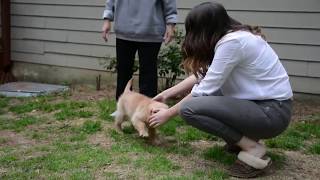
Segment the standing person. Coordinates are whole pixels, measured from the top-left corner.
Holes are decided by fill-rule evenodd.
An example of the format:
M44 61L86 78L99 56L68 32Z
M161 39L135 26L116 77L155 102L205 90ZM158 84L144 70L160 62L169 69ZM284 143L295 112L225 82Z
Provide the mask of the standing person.
M226 142L226 150L236 150L239 159L229 168L230 176L245 178L255 177L261 174L271 163L271 159L266 156L266 147L258 140L275 137L284 131L290 122L292 107L291 99L293 95L288 76L277 55L267 42L263 39L259 29L244 25L231 18L221 4L214 2L207 2L194 7L187 16L185 22L186 35L182 48L184 59L183 65L187 71L193 74L175 86L160 93L154 99L163 102L172 97L182 94L189 93L186 97L169 109L154 109L149 121L152 127L157 127L167 122L169 118L179 114L189 124L201 130L223 138Z
M162 42L169 43L172 39L174 35L174 28L177 21L177 17L176 0L106 0L106 7L103 16L104 20L102 36L107 42L111 28L111 21L114 21L115 26L114 28L116 36L116 49L117 63L116 67L117 71L117 79L116 100L122 94L127 83L133 74L133 70L135 55L138 50L139 58L139 85L140 93L153 98L157 93L157 61L158 55Z

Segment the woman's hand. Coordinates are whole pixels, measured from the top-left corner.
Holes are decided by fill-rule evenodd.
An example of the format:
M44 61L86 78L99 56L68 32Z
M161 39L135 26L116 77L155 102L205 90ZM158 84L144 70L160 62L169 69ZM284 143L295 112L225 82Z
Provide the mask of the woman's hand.
M158 126L162 125L168 121L170 117L169 112L169 110L164 108L160 108L156 109L152 109L151 115L152 114L149 118L149 126L153 127L154 128L158 127Z
M153 98L152 99L159 102L165 103L167 99L164 94L163 92L161 93L160 93Z
M106 42L108 41L111 29L111 23L110 21L106 19L104 22L102 29L102 37Z
M166 45L170 42L171 42L174 37L175 29L175 25L173 24L167 24L166 27L166 31L164 37L164 41Z

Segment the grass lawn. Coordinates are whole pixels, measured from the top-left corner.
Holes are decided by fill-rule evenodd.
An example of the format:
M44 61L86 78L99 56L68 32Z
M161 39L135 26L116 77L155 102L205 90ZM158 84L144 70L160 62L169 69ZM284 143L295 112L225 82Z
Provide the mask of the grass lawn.
M104 94L108 90L97 92L90 89L80 91L76 90L70 93L32 98L10 98L0 97L0 179L161 179L165 180L204 179L229 179L225 169L236 160L236 156L224 152L222 148L224 144L221 139L199 131L189 126L179 118L173 119L159 129L158 132L163 142L160 146L151 146L144 139L140 139L130 123L125 124L124 134L118 133L113 126L113 118L108 115L115 110L115 101ZM267 179L294 179L299 178L313 179L320 176L317 170L320 166L320 101L309 100L295 101L294 121L285 133L276 138L264 141L269 148L268 152L274 162L270 173L262 178Z

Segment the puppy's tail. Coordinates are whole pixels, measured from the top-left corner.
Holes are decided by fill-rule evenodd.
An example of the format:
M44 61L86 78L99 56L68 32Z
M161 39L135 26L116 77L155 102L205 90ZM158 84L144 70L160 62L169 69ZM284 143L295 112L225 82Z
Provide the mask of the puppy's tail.
M128 82L125 88L124 92L131 92L132 85L133 79L132 77Z

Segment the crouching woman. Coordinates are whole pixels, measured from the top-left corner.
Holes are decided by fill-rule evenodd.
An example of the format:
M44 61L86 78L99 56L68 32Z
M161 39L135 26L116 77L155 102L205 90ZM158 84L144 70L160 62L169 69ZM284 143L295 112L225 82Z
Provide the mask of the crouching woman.
M182 49L184 57L183 67L193 74L178 84L158 94L154 99L163 102L170 98L183 94L188 94L180 102L168 109L154 109L149 121L152 127L156 127L165 123L172 117L178 114L189 124L201 130L220 137L224 139L226 143L225 149L238 153L238 160L229 168L230 176L245 178L260 176L271 163L271 159L266 156L266 147L258 140L272 138L280 134L287 128L290 121L292 108L292 91L287 74L277 55L265 40L259 29L244 25L230 17L222 5L215 2L207 2L194 7L187 16L185 22L186 35Z

